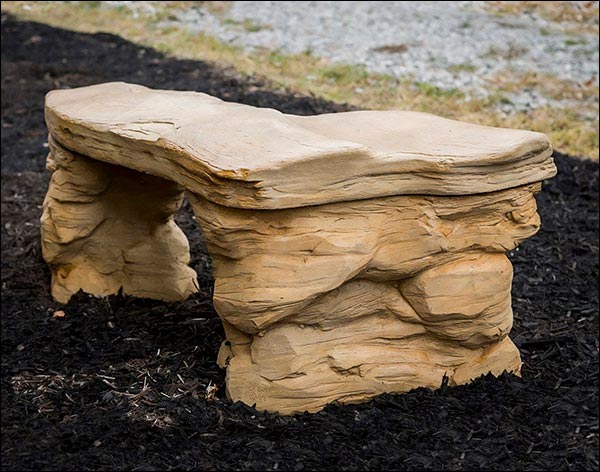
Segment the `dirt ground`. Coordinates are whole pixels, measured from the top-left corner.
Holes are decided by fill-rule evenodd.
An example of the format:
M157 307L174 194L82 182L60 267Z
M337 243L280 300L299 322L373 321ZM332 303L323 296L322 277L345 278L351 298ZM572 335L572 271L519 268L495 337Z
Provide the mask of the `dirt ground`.
M48 90L122 79L154 87L207 92L227 100L275 108L288 113L307 114L341 111L348 107L310 97L270 92L264 80L243 77L201 62L176 60L107 34L85 35L2 17L2 189L2 257L1 464L3 470L157 470L184 469L229 470L362 470L366 469L501 470L598 470L598 163L578 160L556 153L559 176L546 183L538 199L543 224L541 232L510 254L515 270L513 297L515 326L511 335L521 350L524 363L522 379L511 375L481 378L467 386L432 391L421 389L402 395L384 395L359 405L331 405L320 413L283 417L262 413L224 398L224 372L214 364L223 332L211 303L212 279L209 260L187 204L177 218L191 242L192 265L199 275L200 293L179 305L120 297L101 299L79 294L65 308L55 303L49 295L49 272L40 255L39 220L48 177L44 170L46 131L43 119L43 96ZM209 384L219 387L213 400L204 397ZM52 316L56 310L64 310L64 317Z

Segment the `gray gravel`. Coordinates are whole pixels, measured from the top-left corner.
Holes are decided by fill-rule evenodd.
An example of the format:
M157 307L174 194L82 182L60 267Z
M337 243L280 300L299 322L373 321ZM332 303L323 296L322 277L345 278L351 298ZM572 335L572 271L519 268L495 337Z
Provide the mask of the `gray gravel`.
M446 89L458 88L472 96L486 96L493 88L488 80L506 69L523 72L532 71L578 82L594 81L598 85L598 36L592 33L567 33L578 25L553 23L535 14L516 16L497 16L485 11L481 2L472 1L452 2L408 2L402 1L368 2L245 1L232 3L230 10L220 15L213 14L204 7L173 12L178 22L187 25L192 31L202 31L232 45L240 46L249 51L257 49L278 50L285 54L306 52L340 63L365 65L368 71L384 73L401 78L405 77ZM509 97L512 104L504 104L505 112L536 107L548 104L556 106L567 105L544 97L536 91L526 90ZM128 4L133 8L153 8L143 2L109 2L113 4ZM378 52L377 48L394 45L396 52Z

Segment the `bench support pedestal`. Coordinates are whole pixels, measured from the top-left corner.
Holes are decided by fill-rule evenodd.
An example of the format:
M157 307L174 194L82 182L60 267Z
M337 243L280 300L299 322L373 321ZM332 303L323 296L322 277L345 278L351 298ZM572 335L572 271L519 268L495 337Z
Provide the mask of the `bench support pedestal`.
M446 375L450 385L461 384L487 373L520 372L520 354L508 336L512 323L511 297L512 265L504 254L540 228L534 197L540 186L535 184L485 195L453 197L398 196L275 211L253 211L223 207L193 194L189 195L213 262L215 277L214 306L224 322L227 338L220 351L219 364L227 368L227 390L230 398L268 410L289 413L318 410L332 401L356 402L384 392L403 392L422 386L438 388Z
M80 290L99 296L115 294L121 290L126 295L174 301L182 300L198 290L195 271L189 267L189 245L186 237L173 220L173 215L180 207L183 200L183 191L178 184L164 179L89 158L69 151L50 139L51 149L47 166L53 173L43 208L41 222L43 258L49 263L52 274L52 295L59 302L66 303L73 294Z

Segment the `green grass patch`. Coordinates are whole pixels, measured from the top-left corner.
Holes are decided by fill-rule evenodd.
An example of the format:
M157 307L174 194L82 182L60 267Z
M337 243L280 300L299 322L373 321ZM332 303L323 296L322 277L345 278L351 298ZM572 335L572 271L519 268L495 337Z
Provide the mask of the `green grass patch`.
M471 73L476 71L476 67L475 66L471 64L464 63L462 64L454 64L449 66L448 69L453 72L469 72Z
M418 91L430 97L438 98L442 97L447 98L460 98L464 97L464 93L459 90L455 88L451 88L447 89L438 87L425 82L415 82L414 85Z
M256 32L267 29L270 29L270 26L257 23L249 19L245 19L240 21L229 18L225 18L227 19L222 20L223 24L232 25L238 26L242 28L246 31L251 33Z
M339 84L347 85L353 83L359 83L365 80L369 76L364 66L343 64L331 64L319 70L317 74L324 79Z

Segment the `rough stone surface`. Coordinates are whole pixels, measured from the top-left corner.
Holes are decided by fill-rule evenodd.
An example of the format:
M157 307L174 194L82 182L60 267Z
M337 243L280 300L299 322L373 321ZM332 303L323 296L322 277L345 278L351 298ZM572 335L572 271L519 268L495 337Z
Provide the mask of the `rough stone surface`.
M319 410L332 401L356 402L384 392L406 391L421 386L438 387L445 376L451 385L461 384L487 373L520 372L520 356L508 335L512 325L511 295L512 267L505 254L540 228L534 195L540 190L539 181L555 174L549 142L540 133L475 126L415 112L354 112L298 118L271 110L226 103L205 94L157 91L120 82L48 94L46 116L52 139L49 166L54 172L41 221L44 255L53 272L53 295L62 302L79 289L101 296L122 290L132 295L169 300L184 299L197 288L188 260L187 240L171 219L186 189L213 261L215 279L214 302L227 334L217 361L227 368L227 391L231 399L285 414Z
M124 83L110 83L72 90L58 90L47 94L46 119L51 134L65 147L93 158L153 174L179 183L187 189L221 205L243 208L272 209L304 206L405 194L462 195L496 191L538 181L552 176L555 172L550 145L544 134L526 131L486 127L446 119L424 113L397 111L360 111L305 117L288 115L272 110L225 102L205 94L190 92L159 91Z
M383 392L407 391L418 386L438 387L446 374L450 384L464 383L486 372L520 371L519 353L507 336L512 326L511 291L512 267L503 252L514 249L517 244L538 231L540 223L534 196L540 185L534 184L491 194L453 197L398 196L293 209L253 211L223 207L190 193L190 199L213 261L215 279L214 306L224 322L227 339L222 346L218 362L228 368L227 383L229 397L266 409L288 413L319 410L323 405L335 400L343 402L361 400Z
M125 295L174 301L184 299L197 290L196 273L189 266L189 245L186 237L173 220L173 214L180 208L183 198L183 190L174 182L89 158L69 151L50 138L50 152L47 162L48 169L53 172L43 207L41 222L43 256L52 270L52 295L58 301L65 303L79 290L99 296L115 294L121 290Z

